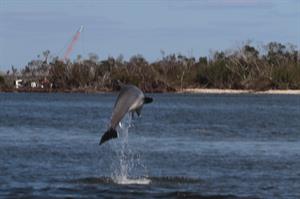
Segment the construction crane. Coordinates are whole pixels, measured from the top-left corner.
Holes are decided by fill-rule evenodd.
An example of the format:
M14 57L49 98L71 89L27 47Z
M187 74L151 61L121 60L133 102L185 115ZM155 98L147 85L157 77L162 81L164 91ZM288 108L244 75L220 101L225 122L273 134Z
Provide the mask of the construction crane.
M70 54L72 51L74 46L78 40L82 31L83 31L83 26L81 25L79 29L78 29L76 33L73 37L72 40L68 46L66 52L64 54L63 60L66 61L69 59Z

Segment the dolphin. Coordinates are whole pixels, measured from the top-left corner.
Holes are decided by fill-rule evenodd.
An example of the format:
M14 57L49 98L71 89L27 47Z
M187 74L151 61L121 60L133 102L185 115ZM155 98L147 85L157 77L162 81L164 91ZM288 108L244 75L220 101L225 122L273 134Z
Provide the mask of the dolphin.
M110 123L108 130L104 133L100 141L99 145L100 145L109 140L115 138L119 137L118 136L116 129L119 123L128 112L132 114L133 116L135 112L139 117L144 104L150 103L154 100L150 97L148 97L144 96L144 94L140 89L133 85L129 85L121 84L121 89L114 106Z

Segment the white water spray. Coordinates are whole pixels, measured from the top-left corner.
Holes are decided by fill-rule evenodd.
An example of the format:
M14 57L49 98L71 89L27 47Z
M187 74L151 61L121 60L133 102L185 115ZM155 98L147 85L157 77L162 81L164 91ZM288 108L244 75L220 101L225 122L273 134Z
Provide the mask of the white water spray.
M119 142L116 142L114 147L117 157L118 163L117 161L115 165L114 163L112 178L115 183L120 184L149 184L150 180L144 177L135 177L137 176L130 177L131 173L135 173L133 172L139 168L137 167L144 169L145 171L145 167L141 162L138 154L134 154L132 150L130 148L128 144L128 131L132 124L132 115L128 112L120 123L118 131L118 136ZM116 146L117 143L118 146Z

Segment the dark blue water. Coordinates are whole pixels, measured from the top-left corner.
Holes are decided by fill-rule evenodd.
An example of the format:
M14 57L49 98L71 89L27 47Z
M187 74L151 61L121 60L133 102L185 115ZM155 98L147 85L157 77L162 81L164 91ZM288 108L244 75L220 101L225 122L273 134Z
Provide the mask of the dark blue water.
M229 95L195 94L190 95L178 94L154 94L154 103L144 106L141 118L134 118L128 134L125 129L120 129L120 138L108 142L101 146L98 145L101 136L106 129L117 94L44 94L0 93L0 198L169 198L300 198L300 95L257 95L251 94Z

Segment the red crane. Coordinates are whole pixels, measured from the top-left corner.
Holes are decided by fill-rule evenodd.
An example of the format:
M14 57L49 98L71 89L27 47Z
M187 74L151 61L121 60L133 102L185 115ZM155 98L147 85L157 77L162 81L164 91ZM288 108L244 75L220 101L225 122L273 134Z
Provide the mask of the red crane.
M69 44L67 49L65 53L64 54L64 59L65 61L68 60L69 56L72 51L75 44L78 40L80 35L83 30L83 26L80 26L80 27L72 39L71 43Z

